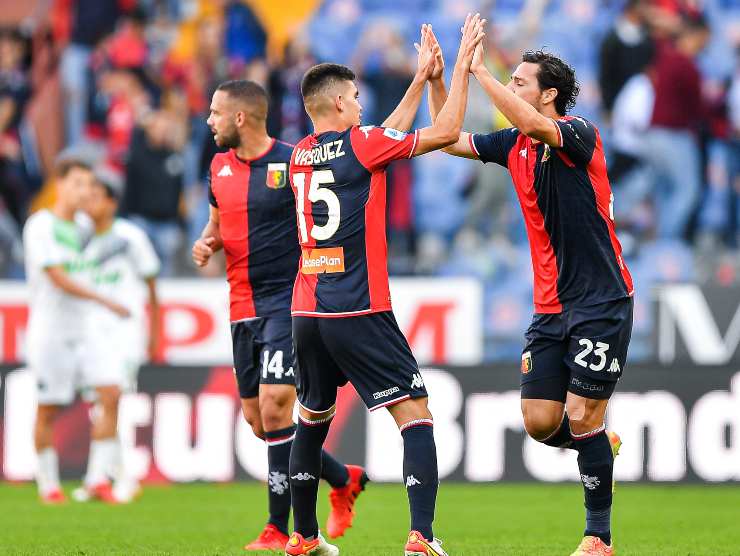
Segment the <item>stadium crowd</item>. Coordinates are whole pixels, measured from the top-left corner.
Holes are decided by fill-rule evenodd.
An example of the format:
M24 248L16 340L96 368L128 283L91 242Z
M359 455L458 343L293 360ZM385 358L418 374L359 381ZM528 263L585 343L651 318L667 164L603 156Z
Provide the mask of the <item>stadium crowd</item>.
M395 108L414 72L416 54L412 46L422 22L431 22L448 60L452 58L465 12L480 10L492 23L486 39L487 66L504 81L525 49L543 47L560 55L575 67L582 90L573 113L599 124L607 150L620 237L639 292L665 281L740 283L740 0L405 0L402 11L394 0L305 0L308 16L301 25L279 29L281 2L229 0L40 0L31 15L0 33L0 277L22 278L20 230L31 210L50 204L50 160L63 147L72 145L91 150L117 168L127 185L120 210L147 231L163 263L163 276L193 275L188 249L208 218L205 175L216 148L205 122L211 96L219 81L245 77L265 85L271 97L269 133L291 143L311 132L298 87L305 69L320 61L347 63L358 71L365 123L379 123ZM520 348L519 331L527 326L531 307L530 259L522 220L506 170L436 153L394 165L389 173L388 222L390 272L395 275L474 275L485 285L487 358L517 358ZM509 125L474 82L464 129L483 133ZM647 296L638 297L633 357L647 354L651 319ZM423 103L416 125L427 125L430 116Z

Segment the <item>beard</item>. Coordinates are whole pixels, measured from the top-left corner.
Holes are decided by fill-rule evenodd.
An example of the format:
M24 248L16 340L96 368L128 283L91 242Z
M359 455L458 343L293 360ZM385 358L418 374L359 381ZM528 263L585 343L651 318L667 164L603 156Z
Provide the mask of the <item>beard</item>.
M216 145L222 148L234 149L240 146L240 139L236 129L232 129L226 132L216 135Z

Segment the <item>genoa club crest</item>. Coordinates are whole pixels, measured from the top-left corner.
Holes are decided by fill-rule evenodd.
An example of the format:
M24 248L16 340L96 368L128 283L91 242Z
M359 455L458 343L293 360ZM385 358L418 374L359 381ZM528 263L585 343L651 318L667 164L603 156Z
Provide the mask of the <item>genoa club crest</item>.
M266 177L266 185L273 189L279 189L285 187L287 180L287 163L268 163Z
M533 365L531 351L528 351L522 354L521 363L521 371L523 374L527 374L532 371Z

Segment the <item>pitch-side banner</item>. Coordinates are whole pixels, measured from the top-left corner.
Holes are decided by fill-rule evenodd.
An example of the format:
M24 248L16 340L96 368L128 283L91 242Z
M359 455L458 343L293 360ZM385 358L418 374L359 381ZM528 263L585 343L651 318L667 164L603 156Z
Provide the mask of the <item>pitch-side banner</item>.
M615 476L619 481L704 482L740 481L740 366L709 367L679 366L668 369L657 366L629 366L611 402L607 425L621 435L624 443L616 463ZM151 482L227 481L266 478L266 445L255 438L241 416L232 373L228 367L152 367L142 370L138 393L125 395L120 408L120 435L127 467L143 480ZM527 438L523 431L518 386L518 369L514 366L424 369L423 373L434 418L440 477L448 481L577 481L576 452L549 448ZM402 473L402 447L400 435L385 409L369 415L350 386L340 390L337 412L326 447L345 461L365 465L373 481L399 481ZM32 432L35 407L35 381L27 370L7 368L0 372L0 456L3 479L12 481L31 480L35 467ZM62 413L54 436L65 478L80 478L84 471L89 439L89 406L79 402Z
M399 325L406 335L418 359L424 363L469 365L481 363L483 355L483 299L482 288L478 280L467 278L401 278L390 281L394 309ZM228 309L228 293L225 281L217 279L199 279L195 280L165 280L160 283L159 292L162 302L163 326L163 339L159 356L160 362L175 365L228 365L232 361ZM26 286L22 282L0 281L0 363L14 364L25 360L25 334L28 317Z

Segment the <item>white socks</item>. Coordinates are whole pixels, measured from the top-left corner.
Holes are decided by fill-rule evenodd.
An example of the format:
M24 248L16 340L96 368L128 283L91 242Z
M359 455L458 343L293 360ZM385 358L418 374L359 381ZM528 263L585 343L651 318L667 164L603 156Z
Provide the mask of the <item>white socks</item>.
M109 481L109 477L112 475L118 459L118 439L115 437L101 440L91 440L87 472L83 482L86 487L90 488Z
M58 459L57 453L53 447L48 447L37 453L37 468L36 477L39 494L44 496L55 490L60 490Z

